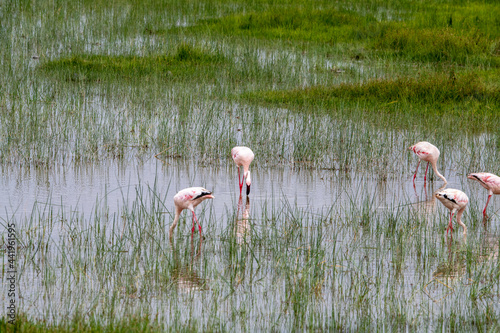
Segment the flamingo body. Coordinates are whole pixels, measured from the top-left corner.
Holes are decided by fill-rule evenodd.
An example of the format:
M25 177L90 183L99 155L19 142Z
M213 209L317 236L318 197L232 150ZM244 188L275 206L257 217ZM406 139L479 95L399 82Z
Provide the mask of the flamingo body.
M428 142L423 141L415 144L408 149L411 150L419 157L419 161L417 165L413 179L414 184L420 162L424 161L428 162L424 178L424 183L426 180L426 176L428 171L429 163L430 163L436 175L442 179L446 184L447 182L446 178L437 170L437 161L440 155L439 149L435 146Z
M463 233L465 236L467 232L467 228L460 219L469 201L467 195L463 192L459 190L455 189L445 189L435 193L436 198L441 201L444 206L450 210L450 218L447 230L447 235L450 229L453 233L452 220L455 213L457 214L457 223L463 227Z
M192 234L194 233L195 227L195 220L199 227L200 237L201 235L201 226L198 221L195 214L194 209L199 204L203 201L207 199L213 199L214 197L210 191L202 187L190 187L192 188L187 188L180 191L174 196L174 203L176 208L174 221L170 228L170 236L172 236L173 231L177 225L181 213L185 208L191 211L193 215L193 223Z
M485 206L483 212L483 216L486 217L486 209L493 194L500 195L500 177L490 173L481 172L483 173L472 173L467 176L468 179L472 179L478 181L482 186L488 190L488 198Z
M233 159L238 168L238 174L240 190L240 196L242 191L243 183L246 182L247 188L247 195L250 195L251 177L249 167L254 158L254 153L250 148L242 146L239 146L232 148L231 153ZM240 181L240 167L243 166L244 171L242 179Z

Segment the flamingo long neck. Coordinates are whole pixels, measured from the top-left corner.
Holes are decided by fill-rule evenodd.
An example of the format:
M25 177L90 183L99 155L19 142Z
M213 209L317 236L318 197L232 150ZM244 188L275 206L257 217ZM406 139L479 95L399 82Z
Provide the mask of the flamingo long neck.
M435 174L439 177L446 183L447 183L447 181L445 177L437 170L437 166L435 161L431 161L431 164Z
M246 184L249 185L251 184L251 174L249 170L247 168L247 171L245 171L244 176L245 174Z
M244 163L243 166L242 164L244 173L245 175L248 171L249 173L249 166L251 166L247 163Z

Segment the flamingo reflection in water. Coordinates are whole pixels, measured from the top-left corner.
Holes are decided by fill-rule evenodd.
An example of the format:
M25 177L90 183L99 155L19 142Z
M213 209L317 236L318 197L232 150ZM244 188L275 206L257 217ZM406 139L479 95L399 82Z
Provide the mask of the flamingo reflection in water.
M448 184L445 184L437 190L433 192L429 199L427 188L428 187L424 186L424 195L425 199L421 201L419 200L419 196L416 191L415 186L414 188L417 201L416 203L412 204L412 207L416 210L418 214L424 216L431 215L435 214L436 210L436 198L435 194L445 189L447 185Z
M432 275L432 279L424 286L423 292L436 302L442 300L453 293L457 284L470 283L470 280L467 275L467 241L465 237L458 241L454 241L451 237L447 238L448 256L446 260L438 264ZM499 256L499 243L500 237L494 234L488 233L485 225L485 232L481 234L479 241L480 243L473 260L476 264L487 265L492 265L496 266Z
M244 206L241 195L239 198L237 213L236 230L235 229L236 238L236 242L239 244L248 243L250 234L249 214L250 206L250 200L248 196L246 198L246 202ZM239 216L241 211L241 217Z
M207 279L200 277L198 273L195 269L195 263L199 262L202 252L202 239L200 239L196 250L192 239L190 243L190 251L179 251L176 247L171 237L170 241L173 257L173 267L171 273L172 279L180 292L186 292L208 290Z
M466 279L466 251L464 251L467 243L466 237L464 237L458 241L454 241L452 237L447 237L446 241L448 249L448 256L438 264L432 274L432 279L424 285L423 292L431 299L435 302L438 302L453 294L457 283L459 283L461 278Z

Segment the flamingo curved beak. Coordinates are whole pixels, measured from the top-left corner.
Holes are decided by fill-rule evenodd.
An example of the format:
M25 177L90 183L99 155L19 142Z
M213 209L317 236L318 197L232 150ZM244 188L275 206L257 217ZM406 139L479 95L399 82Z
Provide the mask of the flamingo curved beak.
M250 193L250 185L247 185L246 190L246 194L249 195Z

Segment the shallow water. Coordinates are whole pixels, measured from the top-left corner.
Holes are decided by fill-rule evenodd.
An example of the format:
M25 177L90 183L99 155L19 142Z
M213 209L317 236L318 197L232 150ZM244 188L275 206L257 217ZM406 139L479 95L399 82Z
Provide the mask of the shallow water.
M58 166L49 169L33 167L29 168L15 168L5 167L1 170L0 187L0 203L4 208L4 214L21 218L32 213L34 203L58 205L85 213L90 211L105 198L110 211L118 211L123 204L136 199L136 188L146 188L156 185L168 211L173 211L173 196L181 189L193 186L202 186L212 191L217 199L202 204L213 206L217 216L221 215L227 207L236 207L239 196L237 167L229 160L221 162L222 166L201 165L170 160L166 163L154 158L144 161L136 159L131 161L106 161L94 164ZM403 206L411 206L427 200L432 200L432 192L438 190L444 185L441 180L429 181L424 185L423 179L424 169L420 170L413 188L412 174L391 177L384 182L368 174L358 174L351 172L286 167L252 168L251 204L254 210L266 205L280 205L285 202L293 207L306 208L311 211L328 209L334 205L342 207L361 206L365 200L369 199L377 209L393 209ZM475 182L463 180L461 176L450 175L452 171L448 169L446 173L448 180L447 188L460 188L469 195L471 202L477 201L480 206L487 196L486 191ZM488 210L493 212L497 210L496 200L492 199ZM245 197L245 187L242 194Z
M413 253L399 253L397 237L378 232L376 223L386 223L382 217L374 218L364 227L365 214L406 218L413 215L428 226L417 242L441 242L442 238L433 231L445 229L449 212L430 195L443 183L434 180L424 187L422 170L413 188L411 174L391 177L386 181L375 180L371 175L299 168L252 168L252 190L247 203L244 195L240 203L236 168L229 158L218 165L201 165L171 160L166 163L153 158L147 160L111 161L89 165L72 165L47 169L35 168L23 169L3 168L0 181L3 221L15 221L18 232L35 232L49 244L47 252L34 252L35 261L23 260L19 283L21 309L31 315L57 321L64 315L71 316L76 310L103 311L112 305L115 315L124 316L129 312L154 314L170 326L197 318L202 328L209 324L215 311L232 328L267 329L272 322L279 331L295 326L299 318L291 316L282 317L284 313L315 313L317 325L329 325L328 313L343 314L348 321L357 321L362 307L353 311L353 298L364 294L367 300L387 303L391 297L412 298L412 306L407 309L407 316L419 316L419 307L445 314L456 309L452 304L460 299L467 282L461 250L466 246L459 229L454 243L437 245L435 254L425 260L431 267L420 273L421 263ZM100 255L92 241L82 247L70 246L71 221L45 224L44 220L66 211L66 219L81 215L79 234L105 222L109 226L104 232L110 244L117 242L116 230L126 235L129 221L118 217L137 209L136 203L150 200L143 193L156 193L163 207L165 225L159 227L158 248L134 249L132 238L122 252L106 251L107 255L120 256L119 261L134 261L134 255L164 257L170 268L166 277L151 284L149 273L153 266L140 260L133 274L128 271L122 276L119 268L112 269L105 281L97 268L71 273L67 270L77 270L79 259L91 266ZM177 191L190 186L203 186L213 191L215 199L204 202L195 210L204 229L204 241L189 238L191 214L185 210L183 219L176 231L176 240L169 244L166 237L174 209L172 198ZM311 289L285 277L291 273L296 281L318 267L309 263L307 251L318 251L324 255L319 274L324 275L313 299L295 300L304 306L288 310L292 295L301 295L300 288ZM469 224L470 239L485 249L485 260L497 260L498 236L497 200L492 200L488 211L492 217L488 232ZM463 218L467 225L471 209L481 209L487 194L478 184L465 181L446 168L450 188L462 188L472 200ZM272 239L296 232L288 228L298 228L300 240L293 240L285 246ZM385 311L372 307L372 317L384 319ZM142 238L140 227L127 237ZM242 315L241 327L230 319ZM232 239L242 248L232 250ZM444 285L439 280L443 274L448 281ZM280 251L290 258L280 259ZM83 258L79 251L90 251ZM100 221L97 215L109 217ZM145 227L149 221L138 221Z

